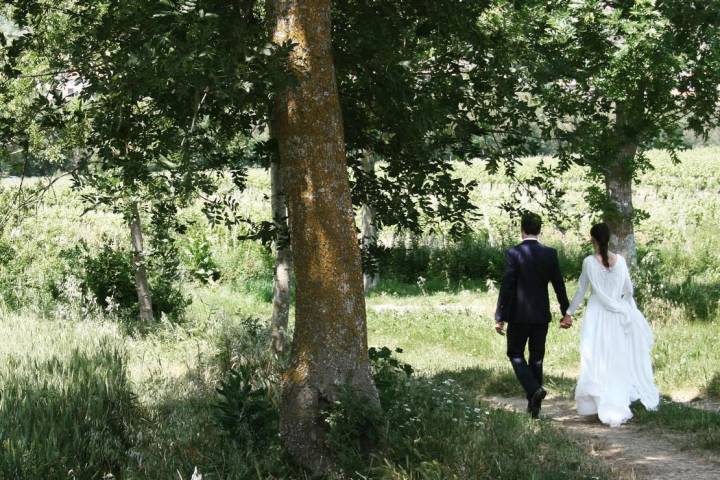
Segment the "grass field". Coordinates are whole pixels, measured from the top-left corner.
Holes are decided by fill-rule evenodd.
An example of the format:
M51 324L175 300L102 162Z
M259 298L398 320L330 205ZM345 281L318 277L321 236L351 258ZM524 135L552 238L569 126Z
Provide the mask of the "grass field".
M180 323L165 319L143 334L128 328L120 311L99 308L80 287L83 278L67 255L82 239L91 255L108 245L127 248L128 236L118 216L102 212L84 212L77 195L62 186L27 219L0 235L0 390L0 478L68 478L68 469L78 478L99 478L111 471L119 478L190 478L196 465L205 478L286 478L302 476L283 461L274 429L239 445L218 420L216 387L241 365L270 370L279 363L266 350L272 258L262 246L236 240L238 231L207 227L196 207L180 213L191 226L178 240L181 256L181 290L192 300ZM377 455L356 466L357 458L348 452L348 462L367 478L608 478L610 472L547 422L530 422L525 416L489 409L476 398L483 394L521 395L504 352L504 340L491 329L503 248L517 240L516 227L496 206L509 197L508 185L477 167L460 167L463 177L481 182L474 198L484 216L473 223L474 235L458 244L438 236L415 238L412 252L397 245L390 251L380 287L368 297L369 342L374 346L402 347L398 358L416 368L415 380L398 384L387 402L385 442ZM720 149L704 148L685 152L681 166L656 153L656 170L645 173L636 191L636 204L651 215L638 229L641 264L635 280L641 305L655 331L654 367L664 396L720 398L720 238L715 231L720 223ZM586 213L582 192L587 184L583 172L575 169L560 181L569 189L567 231L547 227L543 241L560 249L570 292L574 290L580 259L590 251L585 238L593 217ZM667 402L657 414L637 410L637 421L648 428L685 432L697 447L720 449L720 416ZM578 368L578 327L568 331L552 328L545 362L550 394L571 397ZM253 218L268 219L269 208L264 198L269 186L267 172L252 170L242 200ZM206 286L192 280L198 252L210 257L222 276ZM0 202L8 202L13 186L5 181L0 189Z

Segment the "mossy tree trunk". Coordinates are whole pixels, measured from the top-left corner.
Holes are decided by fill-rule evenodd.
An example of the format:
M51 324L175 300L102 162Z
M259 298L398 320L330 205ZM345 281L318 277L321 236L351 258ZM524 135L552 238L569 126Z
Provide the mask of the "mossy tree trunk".
M130 204L130 220L129 224L131 234L133 265L135 276L135 282L138 299L139 313L140 320L144 322L153 322L154 318L151 292L147 274L144 246L144 242L139 208L137 201Z
M637 256L634 226L634 210L632 194L633 176L633 164L638 148L638 143L628 136L628 129L623 108L619 106L616 115L616 124L621 141L615 158L611 160L605 171L605 184L607 197L610 204L604 215L604 219L611 231L611 237L610 250L620 254L627 260L629 265L635 265Z
M347 387L371 402L378 403L377 392L370 374L367 352L367 333L360 251L356 238L345 152L341 114L331 50L331 2L327 0L274 0L274 41L278 43L292 42L296 45L289 58L298 82L279 96L277 108L276 130L289 213L290 234L296 283L296 314L290 366L284 375L281 408L281 432L285 446L298 463L318 474L326 473L334 462L325 440L321 410L336 400L342 388Z

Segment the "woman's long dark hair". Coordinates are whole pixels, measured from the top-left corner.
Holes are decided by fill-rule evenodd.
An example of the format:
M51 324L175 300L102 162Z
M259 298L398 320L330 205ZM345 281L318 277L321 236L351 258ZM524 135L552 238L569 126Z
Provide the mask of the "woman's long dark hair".
M610 230L607 224L603 223L599 223L592 227L590 233L593 239L597 242L603 262L606 268L610 268L608 250L609 252Z

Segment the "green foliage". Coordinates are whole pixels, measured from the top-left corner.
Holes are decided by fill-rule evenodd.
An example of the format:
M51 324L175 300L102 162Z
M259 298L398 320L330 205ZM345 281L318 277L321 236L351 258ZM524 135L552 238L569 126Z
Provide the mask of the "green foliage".
M134 395L131 391L122 354L113 345L103 344L96 352L89 354L76 350L68 353L67 358L54 357L39 361L28 358L4 358L5 365L0 374L1 395L0 402L0 476L9 479L32 478L101 478L107 474L121 475L130 461L129 456L139 412Z
M118 309L128 312L137 307L137 294L134 283L130 252L126 249L117 248L109 239L105 239L97 251L91 251L86 242L82 242L71 249L61 252L61 256L68 262L68 270L73 275L78 275L81 281L81 286L86 296L92 299L104 310L112 311ZM54 296L59 299L62 295L63 283L54 286L53 291Z
M391 247L378 246L376 258L380 266L381 281L380 290L405 291L408 284L417 284L422 293L454 290L458 288L481 288L486 289L491 285L497 285L501 279L504 271L504 250L512 245L492 245L485 232L481 231L471 235L467 235L456 241L436 242L432 237L421 239L414 237L410 245L398 245ZM586 253L574 245L550 244L558 249L561 269L567 279L579 278L582 262Z
M396 393L394 389L397 385L401 384L402 380L409 379L412 375L414 371L411 365L401 362L394 356L392 350L387 347L383 347L379 349L371 347L368 352L370 362L374 381L379 390L381 405L392 400L385 396L392 396ZM399 354L404 351L400 348L396 348L394 352Z
M279 383L279 375L284 367L284 359L276 357L269 347L270 331L266 323L251 317L226 316L222 313L202 321L172 325L172 331L140 340L140 348L163 364L153 378L144 380L151 417L143 430L145 441L137 446L145 461L141 469L134 470L132 474L146 478L162 478L182 472L182 476L189 478L196 467L207 478L299 478L282 455L277 422ZM178 379L168 375L165 366L179 367L183 373ZM211 292L205 290L204 301L216 305ZM158 349L151 353L150 343Z
M51 284L51 290L55 299L62 300L67 277L72 276L78 278L83 295L98 305L104 310L111 313L117 312L123 319L130 320L137 317L138 301L132 265L132 255L128 249L116 245L110 240L105 238L97 249L91 249L86 242L82 242L70 249L60 252L67 265L66 275L59 284ZM174 321L180 320L189 301L182 293L178 283L180 278L167 275L168 270L173 271L172 267L163 267L162 258L152 257L148 265L149 269L154 314L159 318L163 314Z
M720 47L718 40L720 9L717 2L647 1L604 2L581 0L540 2L498 2L492 12L501 20L499 28L508 28L508 46L517 73L507 87L518 95L507 103L514 106L512 128L506 131L506 143L520 142L531 131L537 131L539 140L552 143L556 164L544 163L539 173L546 179L566 171L571 164L589 166L591 179L599 180L608 177L624 180L638 179L652 164L647 153L652 148L666 149L675 161L684 147L682 131L688 127L701 136L707 135L720 121L717 85L720 81ZM590 206L612 216L611 205L597 187L589 192Z
M218 397L213 405L214 417L224 434L242 449L252 451L261 451L271 445L276 445L279 432L278 417L280 375L284 367L285 357L276 355L269 347L271 339L269 326L254 317L245 317L233 326L224 329L216 339L217 351L213 362L219 367L221 381L216 390Z
M708 396L714 399L720 399L720 373L717 373L711 378L706 387L706 392Z
M515 478L603 478L608 474L596 462L587 459L572 441L559 434L549 424L534 425L525 418L469 401L465 393L453 380L435 381L425 378L413 379L408 375L412 368L393 357L391 350L385 347L371 351L376 378L383 378L377 387L383 400L381 412L359 397L345 394L329 409L326 418L329 428L328 435L346 473L352 472L371 478L417 478L426 479L461 478L471 472L471 476L478 479ZM372 445L372 455L366 459Z
M501 278L504 267L504 256L501 248L490 246L486 234L467 235L456 241L451 241L443 245L422 244L414 237L410 246L400 245L394 247L381 249L377 254L380 265L381 278L388 277L394 278L403 282L414 283L422 276L426 281L439 280L444 288L452 287L460 283L475 280L483 281L490 279L496 281Z
M235 289L241 292L252 293L261 300L269 303L272 299L272 282L274 263L271 250L255 242L243 241L221 261L219 262L224 279L233 285Z
M184 265L194 279L202 283L207 283L211 281L218 281L220 278L220 272L212 254L211 246L207 239L202 236L192 238L188 239L185 248L183 249Z
M10 242L0 236L0 299L3 304L11 308L18 308L20 304L20 299L16 287L18 283L18 277L21 275L19 262L16 261L17 255L15 250Z
M221 429L226 433L229 439L237 444L238 448L250 450L254 449L260 451L276 441L279 433L278 426L278 408L272 401L269 391L266 386L256 386L259 380L251 367L247 365L240 365L235 369L231 369L227 374L226 379L221 381L217 391L220 398L214 406L215 410L215 416Z
M464 62L471 53L487 53L501 44L485 34L477 19L487 6L485 2L429 2L413 0L373 1L342 0L333 3L333 46L349 161L353 174L353 201L355 205L368 204L374 207L379 225L392 226L418 232L429 223L445 222L451 235L459 236L466 232L467 223L475 209L468 198L475 183L452 176L452 154L463 160L471 157L463 147L471 136L458 132L455 121L466 114L468 103L484 101L479 96L490 91L473 90L464 74ZM374 172L363 171L362 160L369 155L383 161ZM499 82L502 74L499 70L484 71L488 85Z
M169 265L171 250L163 249L161 242L183 227L173 221L178 206L185 206L199 194L207 202L209 215L226 205L226 193L218 190L226 173L238 191L245 187L244 169L254 158L252 136L262 129L274 91L289 80L284 63L289 47L272 44L262 8L254 3L230 3L217 1L155 2L93 2L63 1L61 7L45 0L7 2L4 14L25 33L0 47L1 86L9 86L8 97L22 103L21 94L12 94L32 78L28 102L36 106L30 113L16 112L0 116L2 136L16 142L18 124L43 114L45 137L65 136L76 155L69 170L75 187L91 210L103 205L128 218L137 205L150 207L156 252L163 250L162 268ZM24 139L25 165L37 148ZM175 272L167 272L159 278L171 277Z
M651 244L639 249L639 267L635 275L636 298L641 305L650 305L655 301L661 300L685 308L687 318L704 321L720 319L720 306L717 301L720 296L720 286L715 279L718 266L708 260L713 256L689 255L677 248L658 248Z
M364 471L372 453L383 450L388 426L386 417L382 409L358 395L348 388L343 388L335 401L323 409L322 416L327 428L327 440L333 452L337 452L336 460L345 472ZM382 408L399 400L397 396L405 391L402 387L405 380L410 378L413 371L412 367L399 361L386 346L379 349L372 347L368 352L374 381L377 387ZM402 349L397 348L394 352L401 353Z

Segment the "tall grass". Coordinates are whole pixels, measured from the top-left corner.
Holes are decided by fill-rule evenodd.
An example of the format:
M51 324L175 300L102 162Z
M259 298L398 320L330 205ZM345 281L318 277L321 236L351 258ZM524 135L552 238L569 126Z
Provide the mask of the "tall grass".
M130 461L130 449L140 412L129 378L123 340L112 326L90 322L71 325L38 321L34 318L18 317L2 312L0 326L3 341L0 351L0 477L11 479L47 478L100 478L106 474L122 474Z
M63 186L34 215L0 233L0 338L0 476L6 478L100 478L107 473L129 479L189 478L196 467L207 478L304 478L284 459L277 436L277 420L269 412L277 411L280 360L267 349L267 322L270 312L272 258L266 247L237 240L244 230L208 226L196 205L178 214L188 230L175 239L181 252L182 293L192 299L179 323L163 321L141 332L119 328L117 313L82 289L89 278L62 255L85 242L88 258L100 258L108 241L122 251L130 241L121 218L106 212L83 213L79 198ZM491 329L504 248L517 241L517 226L496 207L510 195L508 185L476 165L459 167L460 176L480 181L474 199L486 216L472 224L473 233L457 241L438 234L401 238L382 232L381 286L367 298L370 344L404 346L400 359L415 366L417 374L385 385L374 450L352 447L359 440L352 398L326 413L335 441L344 443L341 478L606 478L609 473L583 453L582 449L547 423L488 408L476 398L486 394L521 395L505 356L504 340ZM651 214L638 228L641 264L635 280L641 305L656 331L655 372L662 391L693 390L702 395L720 396L720 354L709 339L719 338L720 237L714 231L720 223L720 149L707 148L685 152L683 166L676 166L660 153L654 153L656 169L645 173L635 192L636 204ZM542 240L558 249L571 292L583 257L590 251L586 233L592 220L586 209L582 192L588 184L583 171L575 168L559 181L568 189L568 231L547 225ZM571 396L578 365L578 331L553 329L550 334L546 364L549 388L556 395ZM267 172L252 170L248 190L238 198L255 221L269 219ZM715 442L715 420L661 410L658 417L637 415L650 426L664 414L694 419L692 424L665 423ZM128 281L123 285L128 298L132 297ZM93 270L104 281L103 267Z
M0 456L0 473L3 478L99 478L104 475L123 472L127 463L133 428L132 424L137 418L137 409L128 382L122 355L116 348L106 344L90 355L74 349L64 360L56 357L41 361L27 359L5 359L6 367L0 377L2 396L0 400L0 430L2 434Z

